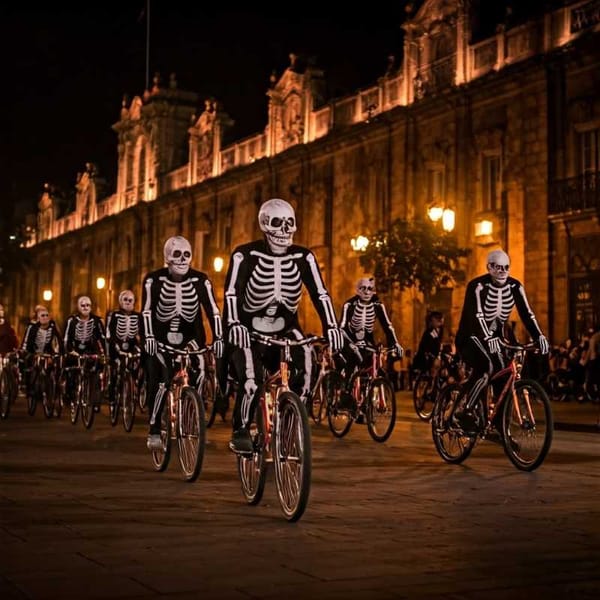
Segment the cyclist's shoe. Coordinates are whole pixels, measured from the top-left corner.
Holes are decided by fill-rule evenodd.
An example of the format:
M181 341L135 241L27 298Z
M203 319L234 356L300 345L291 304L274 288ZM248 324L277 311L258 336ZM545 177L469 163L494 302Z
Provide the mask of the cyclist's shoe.
M153 451L162 449L163 445L160 434L149 434L147 440L147 446L149 450Z
M454 415L454 423L467 435L476 435L478 428L478 423L477 418L474 412L466 408L465 410L458 412Z
M356 407L355 401L351 393L347 391L342 391L340 395L340 400L338 406L338 410L354 410Z
M252 454L253 450L253 443L249 432L247 428L241 428L233 431L232 437L229 443L229 448L234 452L240 454Z

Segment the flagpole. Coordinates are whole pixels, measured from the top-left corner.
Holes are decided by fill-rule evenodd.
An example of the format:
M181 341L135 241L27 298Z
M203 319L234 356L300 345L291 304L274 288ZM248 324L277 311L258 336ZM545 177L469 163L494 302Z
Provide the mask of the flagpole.
M146 0L146 82L145 89L148 90L150 89L149 85L150 75L149 73L150 69L150 0Z

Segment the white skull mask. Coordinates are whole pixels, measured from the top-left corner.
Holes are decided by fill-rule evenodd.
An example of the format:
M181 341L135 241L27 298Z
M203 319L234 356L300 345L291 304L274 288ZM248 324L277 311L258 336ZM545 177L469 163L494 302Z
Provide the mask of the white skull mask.
M135 296L131 290L124 290L118 295L119 306L124 312L129 313L133 311L135 300Z
M164 260L168 268L169 272L173 275L186 275L190 267L192 255L191 246L187 239L182 236L175 236L168 239L165 243L163 252L164 256Z
M501 250L494 250L488 254L487 261L487 269L493 280L495 285L499 286L503 286L506 282L508 278L508 273L510 266L510 260L507 254Z
M80 315L84 317L90 316L92 303L90 298L86 296L83 296L78 299L77 304L77 308Z
M293 235L297 229L294 209L289 203L281 199L271 199L263 203L258 214L259 227L265 235L267 243L274 254L284 254L293 241Z
M357 281L356 287L356 292L362 302L369 303L375 293L375 283L374 278L362 278Z

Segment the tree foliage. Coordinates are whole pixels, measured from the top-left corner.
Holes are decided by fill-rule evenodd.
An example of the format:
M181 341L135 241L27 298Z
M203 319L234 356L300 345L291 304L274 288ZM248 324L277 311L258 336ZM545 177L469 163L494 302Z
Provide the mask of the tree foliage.
M391 223L389 229L380 231L369 237L369 244L360 257L360 264L375 276L378 289L384 292L395 288L401 290L416 287L427 296L452 283L461 283L465 281L466 274L460 263L460 259L465 257L470 253L470 249L459 247L455 236L442 230L431 222L422 220L408 221L400 218Z

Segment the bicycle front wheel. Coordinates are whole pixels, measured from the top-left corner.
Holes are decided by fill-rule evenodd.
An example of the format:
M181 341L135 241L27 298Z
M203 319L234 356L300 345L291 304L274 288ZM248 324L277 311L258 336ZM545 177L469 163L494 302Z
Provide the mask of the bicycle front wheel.
M171 429L170 406L172 392L169 391L163 407L161 418L161 429L160 434L162 445L160 449L151 451L154 466L157 471L161 472L165 470L169 464L171 453Z
M368 391L367 400L367 408L366 417L368 430L373 440L381 443L386 441L390 436L394 428L396 419L396 401L393 389L389 381L382 377L378 377L372 381Z
M83 392L83 387L81 379L81 375L79 371L73 373L72 380L72 385L69 393L70 395L70 418L72 425L76 424L79 416L81 405L81 396Z
M505 453L513 464L520 470L531 471L540 466L544 460L551 446L553 434L553 418L550 403L548 396L540 384L533 380L523 379L515 382L515 396L506 398L503 414L502 433Z
M135 383L133 374L130 372L126 372L123 378L121 387L120 400L122 404L122 420L125 431L129 433L132 430L135 418L136 401L135 394Z
M94 404L96 392L95 391L98 384L97 379L94 373L86 373L83 378L81 400L81 411L83 423L86 429L90 429L92 427L95 417Z
M327 415L329 427L334 436L340 438L346 435L352 426L353 420L353 408L342 406L342 395L344 392L344 381L340 374L336 371L330 371L325 376L323 380L323 385L326 396L327 408Z
M246 500L249 505L257 505L262 498L266 480L267 469L266 450L265 446L267 433L263 413L264 397L256 408L254 417L249 425L249 430L253 445L253 450L252 455L247 455L237 454L238 471L241 483L242 492Z
M433 411L435 397L434 392L434 383L433 379L429 373L420 373L415 381L413 389L413 403L416 413L420 420L427 422L430 421Z
M34 371L31 376L32 383L28 386L27 393L27 411L30 416L34 416L36 409L37 405L38 395L41 396L41 391L39 387L40 374Z
M461 410L466 399L459 384L451 384L442 390L434 407L431 420L433 441L438 453L446 462L458 464L464 461L471 453L476 441L476 436L466 436L460 427L454 425L454 416Z
M6 419L9 415L10 411L11 399L11 394L10 383L8 375L8 370L5 368L0 374L0 419Z
M39 389L42 404L44 411L45 418L52 418L54 413L55 395L55 389L56 387L53 373L48 374L44 372L40 374L38 390Z
M206 427L209 428L213 425L216 414L216 387L213 378L205 374L201 387L200 394L202 400L206 422Z
M277 399L277 415L274 426L274 454L275 476L279 501L284 514L287 520L293 522L298 520L306 510L310 492L312 463L311 436L306 410L302 402L294 392L282 392Z
M309 404L311 417L316 424L320 424L326 413L326 398L324 382L325 377L320 376L313 390Z
M181 390L181 394L178 404L178 426L177 437L179 453L179 458L184 480L191 483L196 480L201 471L206 441L206 424L203 403L195 389L191 387L185 387Z

